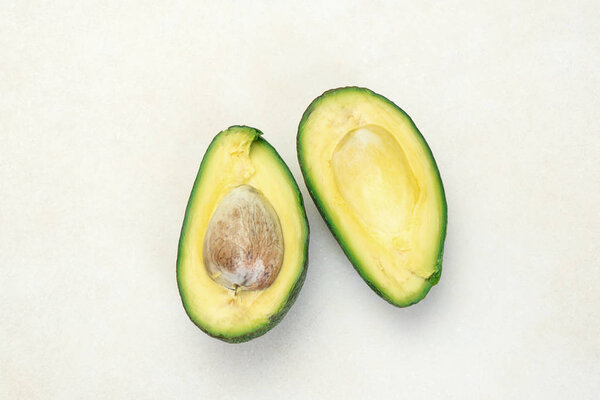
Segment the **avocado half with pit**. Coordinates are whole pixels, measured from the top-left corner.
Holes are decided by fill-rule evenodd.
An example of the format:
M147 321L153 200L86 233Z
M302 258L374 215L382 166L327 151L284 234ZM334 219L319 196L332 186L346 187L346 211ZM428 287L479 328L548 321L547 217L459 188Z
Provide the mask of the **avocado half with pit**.
M290 171L273 147L262 138L259 130L244 126L232 126L215 137L206 152L199 169L187 207L180 237L177 262L177 282L184 307L191 320L202 330L211 336L229 342L243 342L264 334L281 320L294 302L303 283L306 273L309 229L301 195Z
M364 88L347 87L328 91L313 101L304 114L299 125L297 140L298 158L307 187L322 216L356 270L372 289L387 301L397 306L404 307L420 301L440 278L447 219L446 201L441 178L430 148L410 117L396 105L384 97Z

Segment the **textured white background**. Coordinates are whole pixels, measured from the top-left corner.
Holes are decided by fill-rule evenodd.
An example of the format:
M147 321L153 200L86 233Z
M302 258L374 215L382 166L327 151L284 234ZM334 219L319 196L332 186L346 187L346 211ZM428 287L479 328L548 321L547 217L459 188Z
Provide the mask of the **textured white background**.
M2 1L0 16L0 399L54 399L409 398L414 399L597 398L600 387L600 10L598 1L366 2L246 2L236 1L56 2ZM295 156L295 133L303 110L324 90L345 85L367 86L395 101L415 120L435 154L446 188L449 216L443 277L423 302L407 309L397 309L376 296L352 269L308 198ZM177 244L186 202L204 151L214 134L234 123L259 127L284 158L302 188L312 232L308 278L296 303L282 323L265 336L247 344L229 345L205 336L188 319L180 303L174 274Z

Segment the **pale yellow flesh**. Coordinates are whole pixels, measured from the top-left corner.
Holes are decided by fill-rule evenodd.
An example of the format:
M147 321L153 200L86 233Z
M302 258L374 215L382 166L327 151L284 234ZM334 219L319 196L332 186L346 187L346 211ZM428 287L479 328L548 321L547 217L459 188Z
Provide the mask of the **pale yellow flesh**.
M344 241L365 275L393 300L401 303L423 290L427 284L426 280L435 270L443 224L443 195L440 191L437 171L409 119L385 101L369 96L372 100L365 101L362 93L338 94L334 99L324 99L313 111L304 126L300 145L307 150L303 154L305 167L314 189L339 237Z
M261 142L253 141L253 137L241 130L232 132L214 144L204 163L201 179L195 190L195 196L188 212L188 220L185 229L185 241L181 249L179 268L180 288L185 298L186 307L196 321L213 333L229 336L236 336L252 331L268 322L269 317L278 311L285 301L303 268L304 256L304 242L307 234L295 189L290 183L290 177L272 151ZM280 219L285 245L283 264L277 278L268 289L252 291L238 291L237 295L212 280L204 267L202 250L205 232L210 218L222 198L232 189L243 184L249 184L260 191L267 197Z

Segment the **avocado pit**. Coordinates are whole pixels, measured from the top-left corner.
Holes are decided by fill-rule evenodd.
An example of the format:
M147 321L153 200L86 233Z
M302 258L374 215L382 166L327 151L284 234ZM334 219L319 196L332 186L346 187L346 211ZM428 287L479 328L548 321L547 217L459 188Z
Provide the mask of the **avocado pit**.
M209 222L203 244L204 265L211 279L225 287L236 291L241 290L263 290L272 285L280 271L283 261L284 250L283 235L279 218L270 202L260 191L249 185L242 185L233 189L224 197L215 210Z

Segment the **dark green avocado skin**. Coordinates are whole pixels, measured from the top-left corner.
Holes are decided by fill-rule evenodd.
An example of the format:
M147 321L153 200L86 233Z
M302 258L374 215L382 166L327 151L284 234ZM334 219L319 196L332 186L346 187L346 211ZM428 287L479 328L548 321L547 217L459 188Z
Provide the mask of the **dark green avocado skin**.
M246 342L263 335L277 325L284 317L294 303L304 283L306 276L308 264L308 247L310 232L308 221L305 211L303 199L297 184L292 174L286 164L274 148L265 140L261 138L262 132L254 128L242 125L234 125L216 135L207 149L199 168L192 190L186 209L178 246L177 267L177 282L181 300L184 308L189 318L198 328L211 337L221 340L228 343L241 343ZM192 318L187 306L185 299L185 293L180 282L178 273L180 257L182 253L182 248L184 241L184 234L190 210L193 203L196 188L201 178L204 166L212 149L220 135L225 133L232 128L240 128L249 130L254 132L256 140L267 146L285 169L293 186L297 196L297 205L301 208L304 223L306 228L306 237L304 240L302 271L296 281L287 298L278 311L273 314L269 319L269 321L255 330L246 334L238 336L227 336L212 332L199 324Z
M430 289L438 283L441 277L444 246L447 228L447 206L444 189L439 171L431 150L425 139L416 126L410 116L394 103L385 97L366 88L352 86L348 86L329 90L313 100L304 113L299 124L297 136L296 147L298 159L302 174L309 193L325 223L340 245L342 249L354 268L373 291L382 298L392 305L399 307L407 307L417 303L423 299L428 293ZM405 303L398 303L390 298L373 282L369 278L350 250L344 239L326 213L325 214L323 203L316 193L312 184L304 167L303 150L300 141L305 122L322 100L341 91L352 91L361 92L376 97L390 104L399 112L407 117L411 123L414 130L422 142L434 164L442 194L443 204L443 230L440 238L439 247L439 252L435 267L435 271L427 280L427 285L424 289L409 301Z

